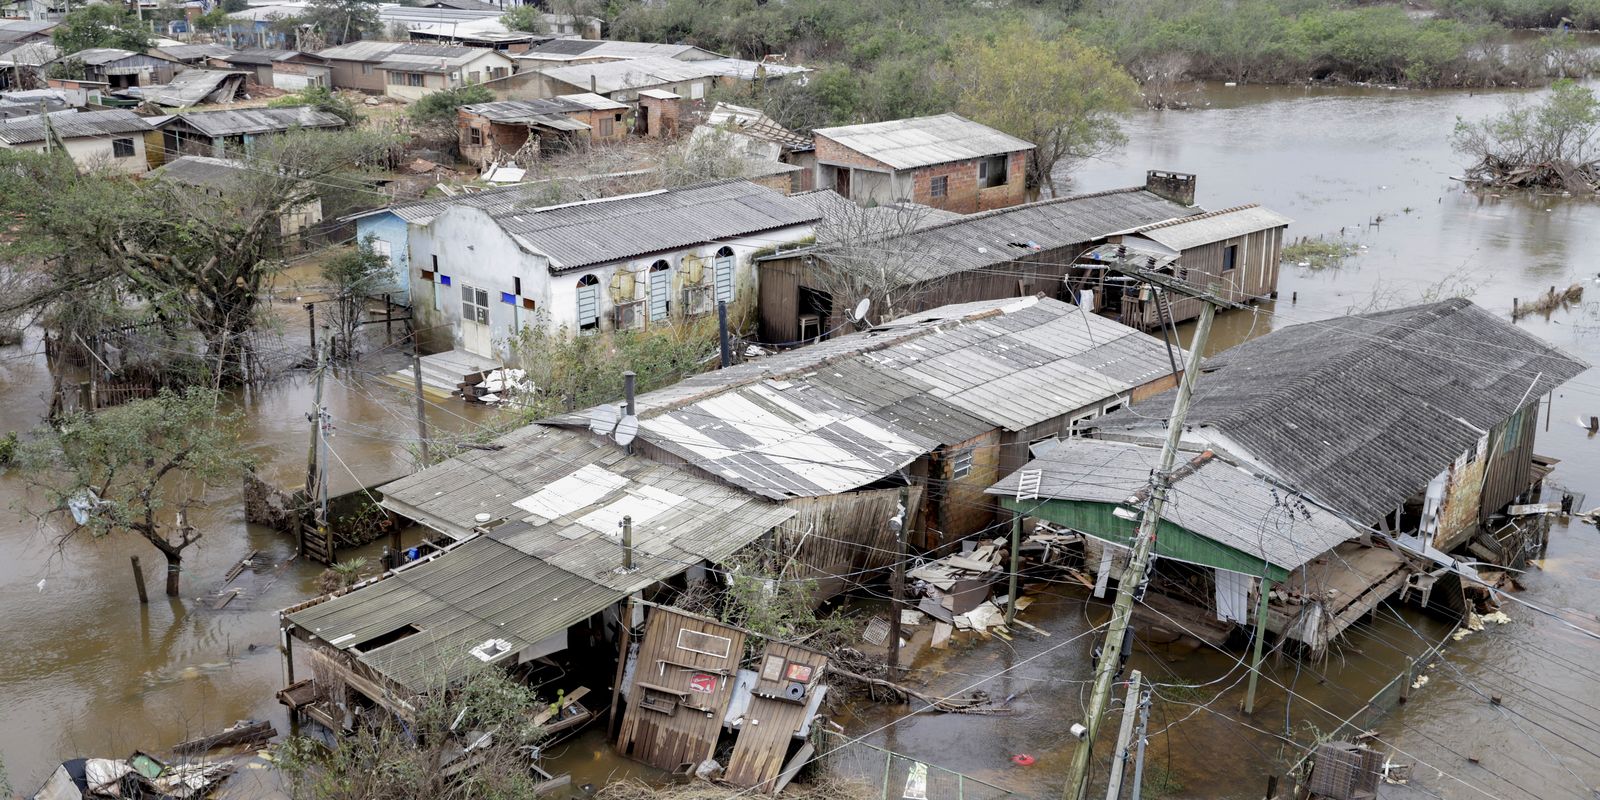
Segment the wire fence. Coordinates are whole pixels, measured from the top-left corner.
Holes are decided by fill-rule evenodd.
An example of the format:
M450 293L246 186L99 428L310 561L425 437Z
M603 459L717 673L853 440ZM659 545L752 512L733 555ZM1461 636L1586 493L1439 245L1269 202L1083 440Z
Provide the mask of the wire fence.
M1020 796L1010 791L974 777L925 762L829 731L820 740L827 769L836 776L857 780L876 788L882 800L987 800Z

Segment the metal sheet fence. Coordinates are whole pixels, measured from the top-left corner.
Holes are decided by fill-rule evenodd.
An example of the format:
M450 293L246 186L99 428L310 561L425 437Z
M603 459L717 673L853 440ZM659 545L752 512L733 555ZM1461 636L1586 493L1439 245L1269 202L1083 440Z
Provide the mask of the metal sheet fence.
M835 776L859 781L871 787L882 800L989 800L1022 796L983 780L878 747L828 730L820 739L824 767Z

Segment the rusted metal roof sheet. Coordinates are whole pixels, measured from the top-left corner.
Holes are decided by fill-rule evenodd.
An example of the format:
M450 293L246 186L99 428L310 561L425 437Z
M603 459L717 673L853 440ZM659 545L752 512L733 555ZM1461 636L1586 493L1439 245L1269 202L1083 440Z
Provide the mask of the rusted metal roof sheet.
M82 112L60 112L48 114L49 124L62 139L80 138L149 131L153 129L149 122L129 110L113 110ZM38 115L26 117L18 117L0 121L0 142L8 144L26 144L46 140L47 130L45 119Z
M1151 240L1177 251L1288 225L1292 219L1255 204L1249 204L1144 226L1128 232Z
M1054 300L1025 298L964 304L911 315L879 329L840 337L769 358L697 376L637 398L642 439L732 483L772 498L811 497L853 490L886 478L936 447L960 443L991 429L1017 430L1100 403L1165 375L1170 370L1165 345L1154 337ZM557 417L562 425L584 425L585 414Z
M1462 298L1429 304L1300 324L1275 331L1208 359L1197 383L1185 426L1203 437L1220 435L1301 492L1362 521L1375 522L1420 490L1488 432L1524 406L1582 372L1588 365ZM1101 420L1098 427L1113 432L1163 427L1172 401L1171 391Z
M584 93L543 99L498 101L463 105L460 110L500 123L542 122L561 115L596 110L626 110L628 105L594 94Z
M1362 532L1328 509L1300 499L1274 483L1220 457L1214 457L1192 472L1181 475L1173 486L1161 518L1196 534L1289 571L1357 536ZM1130 497L1149 486L1150 475L1160 464L1160 448L1155 446L1083 439L1066 441L1046 455L1033 460L992 487L989 494L1015 496L1021 475L1031 470L1040 472L1038 497L1047 500L1072 500L1126 506ZM1195 454L1185 453L1179 459L1180 465Z
M952 113L940 115L817 129L813 134L829 139L898 170L915 168L1034 149L1034 144Z
M501 226L531 250L548 256L554 272L617 261L653 252L668 251L781 228L812 225L820 216L813 210L777 192L744 180L733 180L662 191L650 192L509 213L496 218Z

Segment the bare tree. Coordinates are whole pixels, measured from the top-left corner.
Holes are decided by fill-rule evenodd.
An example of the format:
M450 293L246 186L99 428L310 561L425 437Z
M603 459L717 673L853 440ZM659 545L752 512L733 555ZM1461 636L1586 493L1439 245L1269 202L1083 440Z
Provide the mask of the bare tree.
M882 322L912 311L917 298L932 289L943 277L937 266L945 251L932 237L915 235L939 220L936 209L912 204L861 207L841 197L823 206L821 220L816 227L817 244L813 252L812 279L832 297L834 317L846 317L861 299L870 301L869 319Z

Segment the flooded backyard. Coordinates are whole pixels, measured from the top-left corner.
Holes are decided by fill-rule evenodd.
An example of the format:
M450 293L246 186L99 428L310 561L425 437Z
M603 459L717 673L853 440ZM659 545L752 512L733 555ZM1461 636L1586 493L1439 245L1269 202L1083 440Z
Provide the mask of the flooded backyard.
M1591 292L1580 308L1522 318L1520 326L1594 364L1600 361L1600 202L1547 197L1479 197L1449 178L1463 167L1446 140L1456 117L1477 118L1500 110L1505 95L1353 89L1207 88L1199 111L1138 114L1128 124L1129 145L1113 159L1081 165L1073 174L1075 191L1142 184L1146 168L1198 173L1198 203L1212 210L1254 201L1291 217L1290 237L1340 237L1356 252L1340 267L1320 270L1284 265L1279 300L1219 317L1213 351L1287 325L1469 292L1478 304L1509 317L1513 301L1587 279ZM133 537L71 542L63 548L16 508L26 493L19 476L0 477L0 755L16 791L31 791L63 758L157 749L246 717L286 722L273 693L282 686L275 611L312 595L320 566L296 562L245 573L243 594L220 610L198 601L246 554L277 566L294 554L290 538L244 523L235 487L218 487L194 521L206 537L185 559L184 601L137 603L128 558L138 554L152 577L160 557ZM1509 621L1449 644L1405 705L1375 725L1375 745L1416 766L1412 786L1391 797L1591 797L1600 780L1600 699L1591 665L1600 659L1600 641L1576 628L1600 631L1600 529L1575 521L1554 531L1547 558L1525 578L1521 599L1559 616L1508 603ZM1383 609L1321 663L1270 660L1253 716L1238 711L1244 687L1237 651L1136 651L1131 665L1158 685L1146 775L1168 797L1261 797L1268 777L1300 759L1303 744L1337 727L1450 629L1419 612ZM1058 796L1091 672L1089 630L1106 619L1107 607L1082 603L1083 590L1064 584L1045 587L1022 618L1052 634L960 644L920 658L911 681L945 691L974 687L1013 701L1017 716L906 715L907 707L855 705L836 718L854 740L830 756L840 769L880 775L887 750L960 772L1025 797ZM327 403L335 421L333 492L405 473L415 426L406 394L376 380L376 361L330 381ZM303 376L235 399L248 413L247 441L271 481L288 486L303 479L312 385ZM1561 461L1551 481L1600 501L1600 445L1574 420L1600 414L1600 371L1591 369L1556 393L1537 449ZM50 382L35 338L18 348L0 348L0 432L36 426L47 407ZM551 753L578 784L602 781L621 766L592 731ZM461 431L484 421L458 402L429 410L433 425Z

